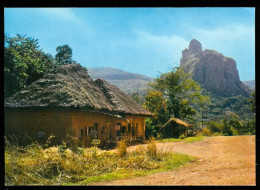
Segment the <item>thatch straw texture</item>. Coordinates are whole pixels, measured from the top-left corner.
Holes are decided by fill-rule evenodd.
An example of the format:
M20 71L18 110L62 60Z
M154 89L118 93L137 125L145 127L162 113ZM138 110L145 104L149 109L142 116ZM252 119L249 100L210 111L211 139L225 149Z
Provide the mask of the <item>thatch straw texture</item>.
M44 75L45 76L5 100L4 103L6 109L19 109L46 108L73 109L108 112L111 113L119 113L143 115L153 115L145 109L124 92L102 79L98 79L95 81L88 75L87 70L78 64L70 64L58 67L54 70Z
M170 123L174 121L176 123L182 126L187 127L191 127L192 125L185 122L177 118L170 118L166 124L162 126L164 127L168 125Z

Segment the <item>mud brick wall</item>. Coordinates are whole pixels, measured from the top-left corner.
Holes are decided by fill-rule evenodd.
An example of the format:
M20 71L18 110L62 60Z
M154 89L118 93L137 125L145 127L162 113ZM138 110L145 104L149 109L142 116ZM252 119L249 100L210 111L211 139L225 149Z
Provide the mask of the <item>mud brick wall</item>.
M98 125L98 139L101 140L102 147L107 141L112 139L116 139L116 134L115 127L119 122L121 125L121 127L126 127L125 135L129 137L135 137L140 136L145 137L145 117L139 116L126 116L127 120L125 119L120 119L114 116L106 114L95 112L76 111L67 110L69 111L61 110L43 109L45 110L5 110L5 135L15 135L19 138L23 138L26 136L30 137L33 140L41 141L45 141L50 135L54 135L57 142L62 142L68 135L76 137L86 146L91 146L91 141L93 140L87 132L87 127L93 128L96 122ZM45 138L40 137L36 137L38 132L42 132L45 134ZM130 132L129 129L129 124L130 126Z
M72 135L71 123L70 114L68 111L46 110L18 110L14 111L6 110L5 113L5 135L15 135L20 138L28 136L33 140L42 141L46 140L50 135L55 135L55 141L62 141L68 134ZM37 138L37 132L43 132L45 137Z

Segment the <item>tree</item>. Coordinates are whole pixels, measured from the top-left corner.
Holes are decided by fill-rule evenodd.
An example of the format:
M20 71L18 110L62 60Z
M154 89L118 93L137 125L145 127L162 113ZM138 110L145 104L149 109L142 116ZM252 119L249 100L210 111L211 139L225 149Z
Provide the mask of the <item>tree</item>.
M137 103L142 104L143 100L143 99L138 92L134 92L129 95L137 102Z
M145 100L143 104L143 107L150 111L155 115L151 118L146 119L146 137L155 136L159 133L159 130L155 130L157 129L167 122L167 121L169 114L167 108L166 101L161 92L153 90L150 90L145 97Z
M252 113L255 113L256 108L255 101L255 89L251 94L251 96L248 101L249 101L250 105L250 109Z
M71 64L73 62L72 57L72 50L68 45L64 45L62 46L58 46L56 49L57 54L55 56L55 60L57 65L62 65Z
M154 83L152 83L152 87L156 90L162 93L162 96L166 99L167 109L170 115L182 119L192 119L192 116L196 114L198 109L205 109L210 103L210 98L204 94L203 90L197 82L192 79L191 74L185 73L182 68L172 68L174 69L170 72L162 74L159 78L155 79Z
M145 96L145 100L143 105L147 110L151 111L154 115L153 119L153 124L156 125L162 125L167 121L169 113L168 113L166 101L163 97L163 94L159 91L152 90L148 92L149 93Z
M43 52L40 48L39 50L38 40L30 37L23 36L19 34L15 37L10 37L5 33L4 40L4 96L7 97L27 86L36 80L43 76L44 73L53 68L54 64L53 65L54 61L52 56Z

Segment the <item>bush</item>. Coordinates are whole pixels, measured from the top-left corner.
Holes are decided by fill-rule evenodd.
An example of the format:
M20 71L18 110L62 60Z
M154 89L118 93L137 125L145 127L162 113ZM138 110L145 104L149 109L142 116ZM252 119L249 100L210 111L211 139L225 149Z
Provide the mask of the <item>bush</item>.
M209 121L207 125L207 128L213 133L220 133L221 131L221 124L220 124L217 122L213 121Z
M224 118L223 123L222 131L221 131L224 136L232 136L233 134L232 129L231 131L231 127L228 123L226 119L225 120Z
M204 136L211 136L211 131L207 128L206 127L202 130L201 134Z
M155 137L151 137L149 142L147 146L147 155L152 156L150 157L156 158L157 154L157 151L156 142L154 138Z
M126 141L127 140L123 139L122 140L118 142L117 151L118 155L121 157L125 157L127 153L127 146Z

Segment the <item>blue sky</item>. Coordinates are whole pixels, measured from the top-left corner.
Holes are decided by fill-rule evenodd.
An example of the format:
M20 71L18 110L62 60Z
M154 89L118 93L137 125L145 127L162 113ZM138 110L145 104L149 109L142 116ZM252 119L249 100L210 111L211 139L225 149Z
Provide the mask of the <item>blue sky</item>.
M179 66L182 54L182 50L188 47L189 43L192 39L196 39L201 42L203 49L213 49L228 57L232 57L236 62L241 80L250 80L255 79L255 8L4 8L4 22L5 32L11 36L18 34L24 34L39 40L39 44L43 51L51 54L55 56L57 46L67 44L73 49L73 59L86 67L115 67L130 72L138 73L153 77L159 76L159 73L169 71L172 67Z

